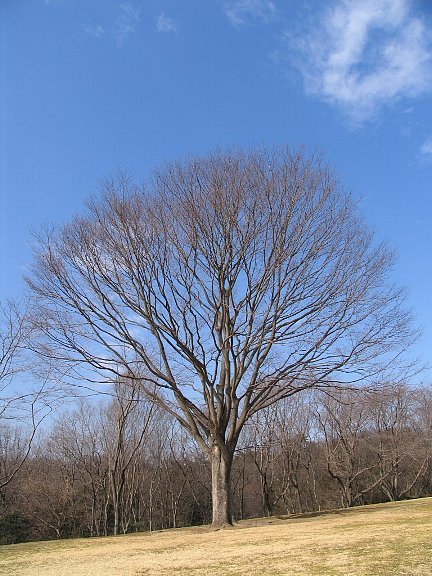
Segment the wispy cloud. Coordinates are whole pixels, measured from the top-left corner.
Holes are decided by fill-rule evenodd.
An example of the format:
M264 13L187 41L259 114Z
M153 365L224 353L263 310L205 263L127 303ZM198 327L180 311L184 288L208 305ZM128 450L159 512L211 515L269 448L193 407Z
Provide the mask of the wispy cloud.
M120 15L115 22L115 26L114 37L118 45L121 46L126 39L132 34L135 33L137 24L140 22L140 11L134 7L131 3L120 4Z
M85 32L91 36L95 37L96 38L102 38L105 34L105 30L102 26L98 25L94 25L96 26L85 26L83 27Z
M225 14L232 26L237 27L244 25L252 21L259 21L265 23L271 22L276 17L276 6L272 0L228 0L224 2L223 7Z
M135 33L140 20L140 11L130 3L123 4L120 4L116 19L110 22L105 22L103 26L100 24L89 24L83 25L83 30L89 35L95 38L100 39L104 37L109 38L114 40L118 46L122 46L126 39L131 35Z
M420 148L420 153L422 157L423 158L429 160L427 161L432 161L432 137L431 137L425 141Z
M156 19L156 25L158 32L167 33L173 33L177 34L178 32L179 23L175 20L167 16L162 12Z
M385 105L406 97L414 97L432 91L432 45L431 36L425 21L413 13L410 0L337 0L321 14L317 15L321 24L315 24L301 39L295 38L293 43L299 50L300 56L296 63L303 75L306 91L342 109L354 123L361 123L372 117Z

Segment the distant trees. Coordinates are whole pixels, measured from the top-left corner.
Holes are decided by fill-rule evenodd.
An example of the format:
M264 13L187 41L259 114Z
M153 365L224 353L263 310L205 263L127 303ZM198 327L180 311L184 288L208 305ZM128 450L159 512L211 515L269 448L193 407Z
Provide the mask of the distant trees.
M280 402L258 413L248 424L242 437L242 441L246 446L242 449L248 452L258 472L261 487L262 505L265 515L273 515L280 505L295 512L303 509L303 492L301 485L305 483L304 476L304 471L307 466L307 459L311 456L309 448L316 432L313 428L312 406L310 394L303 394Z
M130 404L135 392L130 391L129 397L117 396L118 387L111 399L97 402L82 400L76 409L58 416L54 424L33 448L31 459L29 459L5 498L5 514L18 511L33 524L33 537L60 538L71 536L95 536L124 533L139 530L151 530L209 521L208 511L209 491L202 500L202 485L208 481L200 477L201 467L195 465L193 450L188 448L176 424L155 406L147 401Z
M429 464L431 456L430 443L430 428L423 418L426 409L424 391L411 392L404 386L387 387L381 393L371 410L371 416L374 420L373 426L377 433L378 442L374 442L374 449L378 457L381 476L380 489L389 500L398 500L416 492L420 489L419 480L423 475Z
M424 415L431 398L431 389L413 389L401 384L385 386L380 392L337 390L330 393L316 393L285 400L259 414L247 428L253 428L242 440L244 444L237 458L247 469L248 486L243 488L243 494L236 495L244 515L283 514L303 512L424 496L432 494L431 427ZM385 414L386 426L381 420Z
M57 417L55 423L35 445L30 456L5 491L0 512L0 538L4 543L29 538L62 538L74 536L93 536L207 523L211 521L210 464L184 430L166 413L146 402L130 411L125 408L126 397L117 397L118 388L110 399L81 401L80 406ZM233 463L233 507L237 518L318 511L337 507L432 495L432 430L430 424L431 390L395 385L375 394L341 391L333 394L311 393L286 399L259 412L244 429ZM144 431L141 440L136 433Z
M128 178L106 183L99 199L89 203L86 215L40 239L34 270L28 282L38 302L37 327L44 336L43 354L62 363L62 376L70 382L120 382L126 377L139 383L140 393L176 420L189 434L211 462L212 517L215 527L233 522L232 481L234 454L245 425L278 401L316 387L347 386L374 381L412 337L401 291L388 284L387 275L393 258L389 251L375 241L331 171L316 158L286 149L262 150L246 152L220 152L169 165L155 173L149 189L137 189ZM254 456L262 482L269 512L284 498L284 490L275 493L276 479L269 476L274 455L261 453ZM301 466L296 460L300 437L286 439L287 452L283 470L294 491ZM172 493L173 504L181 492Z

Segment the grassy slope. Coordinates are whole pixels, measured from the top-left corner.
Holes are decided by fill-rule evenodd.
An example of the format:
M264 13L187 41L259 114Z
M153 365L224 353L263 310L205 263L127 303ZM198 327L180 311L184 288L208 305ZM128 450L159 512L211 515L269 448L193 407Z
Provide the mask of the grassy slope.
M240 522L235 528L216 531L203 527L93 539L82 539L12 545L0 547L0 575L19 576L169 576L173 575L190 576L208 575L253 576L299 575L306 576L402 576L407 575L432 576L432 498L417 500L356 508L317 515L285 519L274 518Z

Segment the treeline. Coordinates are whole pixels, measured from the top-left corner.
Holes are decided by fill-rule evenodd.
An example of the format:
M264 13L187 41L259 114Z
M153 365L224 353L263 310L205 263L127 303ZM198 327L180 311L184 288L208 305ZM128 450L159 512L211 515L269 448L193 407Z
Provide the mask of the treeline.
M211 481L209 464L184 431L167 414L145 400L137 390L118 386L105 401L81 400L79 406L59 417L33 446L30 456L11 482L2 489L0 496L0 540L4 543L24 540L96 536L209 523L211 519ZM432 391L399 385L386 387L377 392L333 391L296 395L260 412L247 424L236 453L233 470L234 511L237 519L267 515L282 515L432 495ZM5 478L21 459L26 447L26 432L3 422L0 437L0 474Z

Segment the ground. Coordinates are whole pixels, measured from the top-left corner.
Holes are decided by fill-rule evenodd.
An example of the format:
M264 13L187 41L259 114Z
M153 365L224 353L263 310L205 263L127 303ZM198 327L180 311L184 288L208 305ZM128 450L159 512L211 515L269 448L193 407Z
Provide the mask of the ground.
M235 527L216 531L209 527L189 528L94 539L80 539L0 546L0 575L19 576L225 576L432 576L432 498L415 500L291 517L251 520L238 523Z

